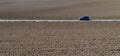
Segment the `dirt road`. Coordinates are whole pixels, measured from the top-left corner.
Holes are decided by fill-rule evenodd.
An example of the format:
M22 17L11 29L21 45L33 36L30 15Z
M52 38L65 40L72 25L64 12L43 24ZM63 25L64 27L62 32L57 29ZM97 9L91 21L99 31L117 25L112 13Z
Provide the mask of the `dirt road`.
M82 22L74 23L76 22L62 23L58 23L60 22L54 23L56 22L52 23L53 22L49 23L45 22L37 23L28 23L30 22L23 23L20 22L16 23L0 23L0 56L119 56L120 54L120 22Z
M75 19L79 17L80 16L87 15L91 17L92 18L120 18L120 10L119 6L120 4L120 0L0 0L0 18L3 19Z

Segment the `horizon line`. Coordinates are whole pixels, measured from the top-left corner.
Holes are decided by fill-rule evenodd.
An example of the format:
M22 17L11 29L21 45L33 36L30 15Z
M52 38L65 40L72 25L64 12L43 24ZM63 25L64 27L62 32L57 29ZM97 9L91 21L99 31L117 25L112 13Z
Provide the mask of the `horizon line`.
M106 22L104 21L109 22L116 21L120 21L120 19L92 19L90 20L86 20L88 21L82 20L0 20L0 22Z

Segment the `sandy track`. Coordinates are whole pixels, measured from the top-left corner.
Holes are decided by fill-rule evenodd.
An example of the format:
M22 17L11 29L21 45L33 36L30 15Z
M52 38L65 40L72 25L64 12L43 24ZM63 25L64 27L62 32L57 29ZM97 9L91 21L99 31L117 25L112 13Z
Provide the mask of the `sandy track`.
M74 23L76 22L68 23L51 23L44 22L38 23L30 23L28 22L24 23L19 22L17 23L0 23L0 56L119 56L120 54L120 22L84 22Z
M73 0L75 1L71 0L33 0L35 1L31 0L0 0L0 18L7 18L12 19L16 18L29 19L27 18L32 19L75 19L79 17L79 16L88 15L92 17L90 18L120 18L120 11L119 4L120 6L119 0L99 0L101 1L95 0Z

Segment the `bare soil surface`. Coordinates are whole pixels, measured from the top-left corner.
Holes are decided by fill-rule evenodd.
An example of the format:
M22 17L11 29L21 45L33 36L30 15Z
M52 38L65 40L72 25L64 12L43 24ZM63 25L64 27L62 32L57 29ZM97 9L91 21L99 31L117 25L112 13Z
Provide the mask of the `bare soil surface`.
M0 19L75 19L79 17L80 16L87 15L91 17L92 18L120 18L120 9L119 4L120 6L120 0L0 0Z
M74 22L68 22L64 23L56 22L52 23L54 22L49 23L45 22L37 23L33 22L16 22L18 23L12 22L14 23L0 23L0 56L119 56L120 54L120 22L80 22L78 23Z

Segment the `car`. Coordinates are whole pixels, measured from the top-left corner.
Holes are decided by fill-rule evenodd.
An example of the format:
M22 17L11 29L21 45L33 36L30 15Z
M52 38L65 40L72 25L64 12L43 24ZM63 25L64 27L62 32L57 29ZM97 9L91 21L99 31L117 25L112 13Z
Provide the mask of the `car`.
M79 18L79 20L84 21L89 21L90 20L89 16L83 16Z

